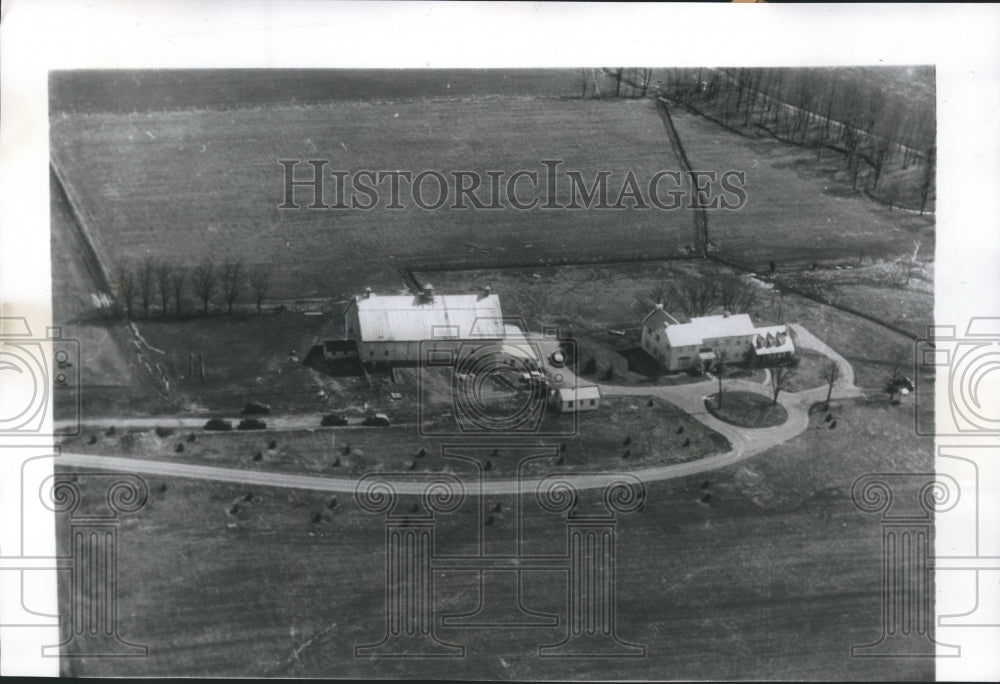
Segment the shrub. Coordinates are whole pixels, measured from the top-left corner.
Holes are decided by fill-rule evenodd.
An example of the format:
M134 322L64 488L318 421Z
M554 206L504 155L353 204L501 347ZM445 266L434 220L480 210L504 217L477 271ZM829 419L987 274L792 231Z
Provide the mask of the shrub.
M272 449L270 450L276 449L277 445L277 444L276 440L271 440L268 445L268 449Z
M175 451L176 453L180 453L184 452L185 448L183 443L178 443L175 447Z
M243 503L244 502L249 502L253 500L254 496L252 492L247 492L242 498Z
M556 465L560 465L564 464L564 456L562 455L560 455L556 462Z
M488 459L487 460L483 468L484 471L490 471L492 468L492 461Z
M342 450L344 455L349 455L351 454L352 448L350 444L345 444L345 445Z
M258 462L262 460L263 459L263 455L261 451L257 451L253 457L253 461Z
M705 490L710 488L710 484L709 480L704 480L701 486L701 489Z
M226 420L219 418L213 418L205 423L204 429L208 431L228 431L233 429L232 423Z
M89 438L87 443L92 445L96 443L97 439L96 435L92 434Z
M241 414L245 416L250 415L265 415L270 413L270 407L265 404L257 402L249 402L244 407Z
M711 499L711 495L709 492L705 492L701 498L701 502L704 503L708 503Z
M336 457L332 465L334 467L339 467L341 466L341 462L339 457Z
M110 426L107 430L105 434L108 436L112 436L116 434L116 430L114 426Z
M498 502L499 503L496 503L493 509L496 513L502 512L502 504Z
M602 377L603 381L609 381L614 379L615 375L613 366L609 366L608 368Z
M195 442L196 440L196 435L193 433L189 433L187 440L189 442Z
M173 429L161 426L157 426L154 431L157 437L164 438L169 436L173 433Z
M426 457L427 453L427 449L422 447L417 453L417 457L421 458Z
M597 373L598 368L596 360L594 357L590 357L584 366L582 373L585 375L592 375Z
M169 486L165 483L161 483L157 488L156 492L161 493L163 493L167 491L168 487Z
M626 449L622 457L625 459L631 458L630 457L631 453L630 450Z
M337 508L338 504L338 500L337 499L335 495L327 504L327 508L329 509L333 509Z
M691 441L689 437L687 438L685 438L684 443L683 441L682 446L686 447L690 446Z
M238 514L241 510L241 508L239 504L234 504L230 507L228 511L230 515L234 515Z
M681 427L680 425L676 431L676 434L683 434L684 430L684 426L682 424Z
M627 436L623 442L623 445L627 446L631 444L632 441L630 436Z

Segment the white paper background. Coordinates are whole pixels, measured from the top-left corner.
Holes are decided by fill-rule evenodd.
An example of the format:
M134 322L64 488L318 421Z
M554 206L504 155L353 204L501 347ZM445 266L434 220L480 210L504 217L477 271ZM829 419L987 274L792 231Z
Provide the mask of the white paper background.
M936 322L956 325L962 332L971 316L1000 316L1000 10L995 6L811 5L718 5L476 4L288 2L81 2L6 0L0 24L0 296L3 316L27 316L36 333L50 324L50 292L47 118L47 70L78 68L295 67L492 67L641 65L646 66L812 66L898 64L933 64L937 66L939 132L937 201ZM39 516L21 521L16 494L21 460L47 450L44 440L37 449L0 449L0 556L17 555L20 529L53 553L51 517ZM938 641L962 645L963 657L938 662L940 679L1000 679L1000 628L938 628ZM58 661L39 659L39 645L56 643L55 628L2 628L2 674L57 674ZM938 576L938 612L946 614L968 610L972 588L966 573L952 573L962 579ZM33 573L28 599L41 606L54 605L55 573ZM951 537L973 534L975 522L969 520L939 525L939 546ZM997 512L998 482L980 482L979 497L987 512ZM979 535L996 538L996 517L981 516ZM979 440L996 459L1000 440ZM0 592L11 587L11 571L0 573ZM0 387L0 402L9 402L15 387ZM0 625L12 609L4 592ZM0 434L0 447L10 447L13 442ZM994 623L1000 622L1000 606L993 606Z

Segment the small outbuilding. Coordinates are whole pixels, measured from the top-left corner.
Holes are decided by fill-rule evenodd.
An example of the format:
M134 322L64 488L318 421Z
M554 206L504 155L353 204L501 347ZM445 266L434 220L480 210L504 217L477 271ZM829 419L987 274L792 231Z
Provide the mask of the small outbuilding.
M577 387L575 388L561 388L554 391L553 398L554 408L561 413L594 411L598 409L600 404L600 395L599 388L595 385Z

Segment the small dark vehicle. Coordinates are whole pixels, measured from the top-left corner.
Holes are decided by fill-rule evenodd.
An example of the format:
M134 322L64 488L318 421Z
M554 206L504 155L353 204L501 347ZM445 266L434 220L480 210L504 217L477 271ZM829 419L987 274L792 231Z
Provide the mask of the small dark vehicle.
M270 409L269 405L257 402L249 402L244 407L241 414L245 416L252 415L265 415L270 413Z
M204 426L204 430L215 431L228 431L233 429L232 423L230 421L219 418L211 418Z
M344 417L338 414L331 413L323 416L321 422L321 426L343 426L348 425L348 420Z
M243 418L236 428L240 430L261 430L266 429L266 423L260 419L252 418Z
M366 417L363 423L366 426L390 426L392 421L384 414L378 413L373 415Z

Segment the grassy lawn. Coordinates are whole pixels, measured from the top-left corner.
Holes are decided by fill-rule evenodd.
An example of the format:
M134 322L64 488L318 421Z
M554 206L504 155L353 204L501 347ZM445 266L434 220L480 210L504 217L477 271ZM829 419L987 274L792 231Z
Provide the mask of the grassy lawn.
M458 439L420 435L414 425L382 428L319 428L320 416L316 415L316 428L280 432L258 431L214 432L175 430L157 432L153 430L104 432L87 431L77 438L62 441L68 451L101 454L288 473L307 473L335 477L359 476L371 472L437 472L453 470L456 462L441 458L442 447L460 442L480 453L481 460L491 462L488 479L516 479L519 451L509 451L505 445L512 443L558 446L563 463L557 464L560 471L609 471L685 462L729 450L729 441L665 401L642 398L607 397L596 412L581 413L576 427L568 416L545 416L552 428L566 433L564 437L531 438L527 436L498 438L487 435L466 435ZM551 462L528 467L530 473L552 466Z
M788 380L784 391L796 392L822 386L827 386L827 382L823 377L823 373L830 362L829 358L822 354L808 349L798 348L796 352L797 364Z
M787 412L784 407L779 404L773 404L770 398L752 392L736 391L723 392L722 407L719 406L719 397L718 392L707 397L704 402L706 409L714 416L723 421L737 426L749 428L761 428L774 426L782 424L787 420Z
M331 495L150 476L150 501L140 512L123 517L119 538L120 633L128 640L149 645L149 658L64 660L64 675L249 675L455 678L565 678L696 679L893 679L915 681L933 678L934 663L927 659L851 659L850 645L874 642L880 633L882 530L877 517L859 512L850 501L851 482L865 472L924 472L933 469L932 443L915 437L906 411L879 402L851 401L834 406L839 427L814 429L782 446L726 469L648 485L645 511L620 518L617 530L618 629L622 638L647 646L646 659L541 661L536 646L561 640L562 629L439 629L441 639L467 645L466 657L451 661L354 659L353 646L380 640L384 625L384 527L380 516L362 513L347 494L331 509ZM531 497L522 504L524 553L564 553L567 533L560 517L541 512ZM435 544L442 554L477 554L475 498L438 522ZM523 605L565 617L565 579L561 572L528 571L523 578ZM478 581L474 571L435 572L436 605L442 613L475 609ZM498 554L512 549L518 504L513 497L486 497L495 524L485 528L487 549ZM399 506L408 511L414 499L403 496ZM68 581L60 594L66 606Z

